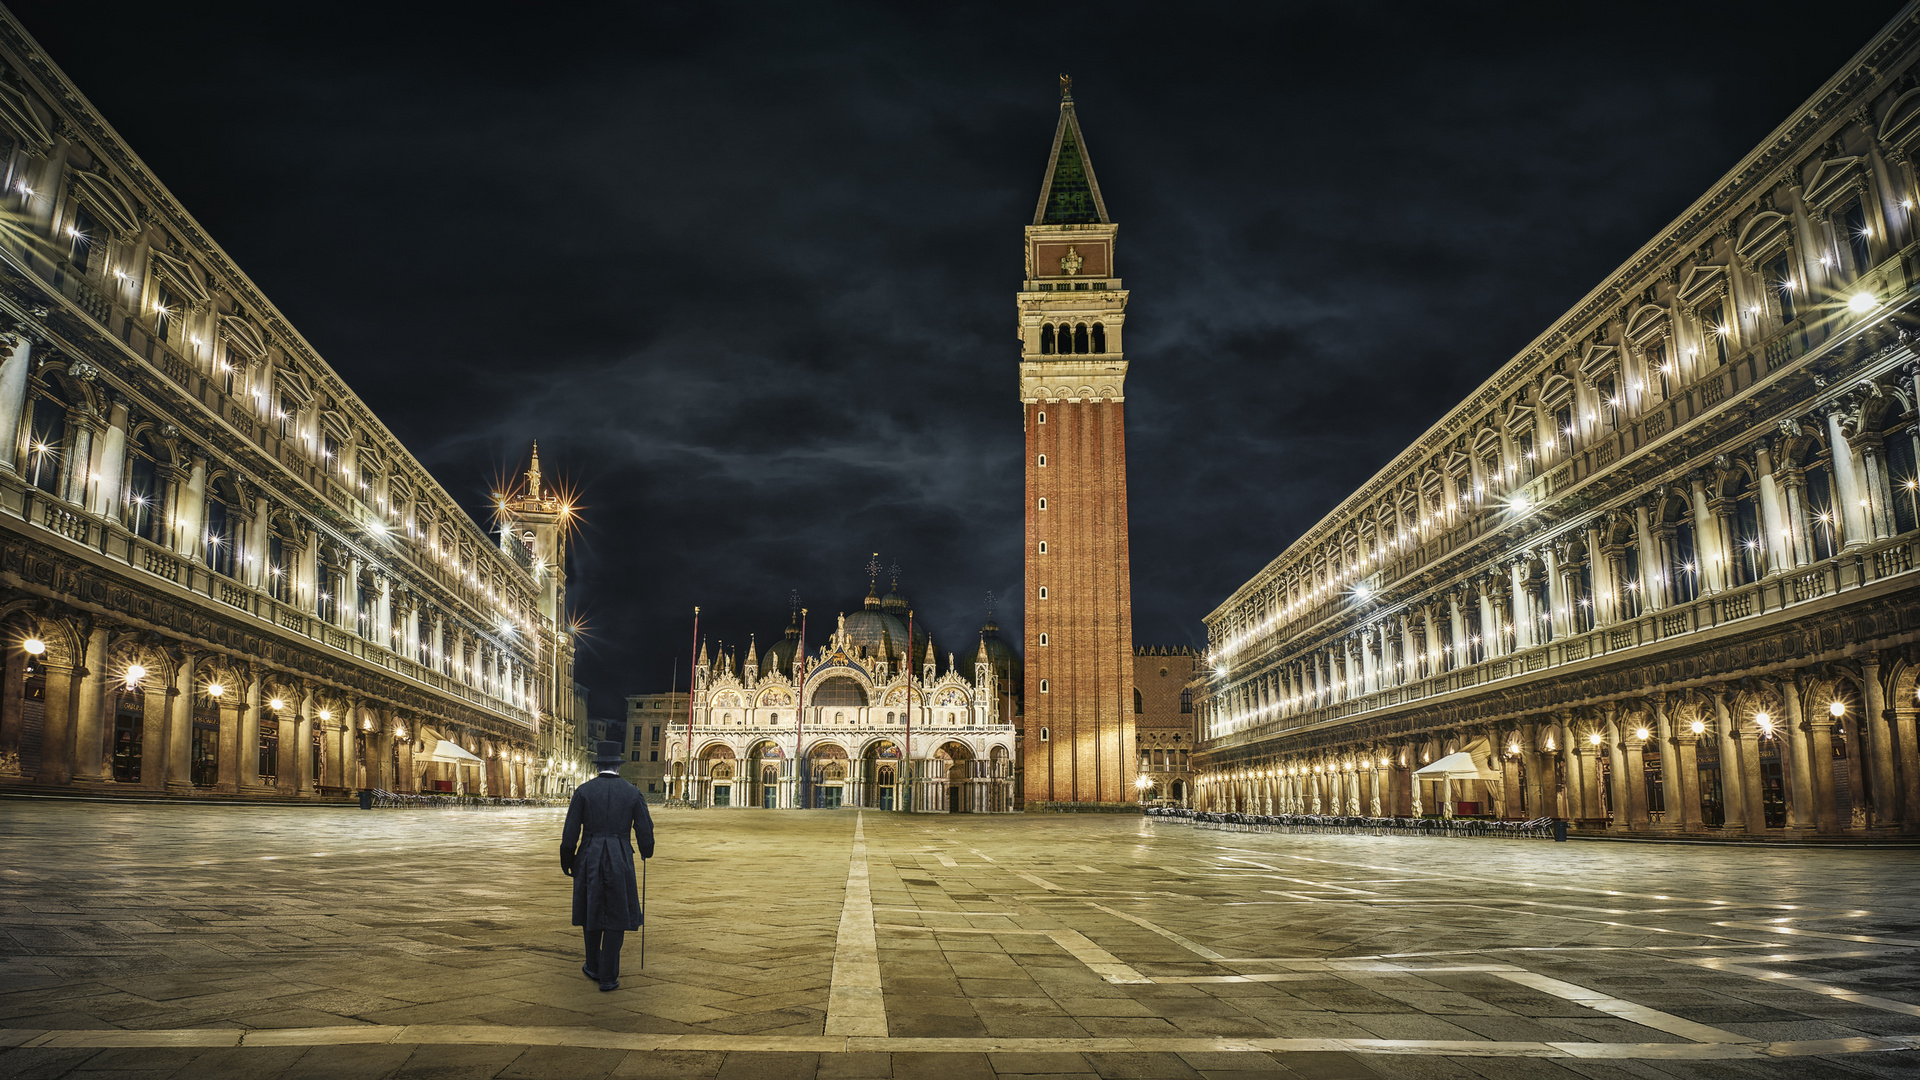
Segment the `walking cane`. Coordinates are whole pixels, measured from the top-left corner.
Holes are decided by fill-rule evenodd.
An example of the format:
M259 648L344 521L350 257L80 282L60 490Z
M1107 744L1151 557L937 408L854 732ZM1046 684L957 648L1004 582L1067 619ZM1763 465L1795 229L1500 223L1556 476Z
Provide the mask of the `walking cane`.
M646 867L647 861L643 856L642 860L642 920L640 929L641 933L640 967L644 970L645 956L646 925L644 921L645 915L646 881Z

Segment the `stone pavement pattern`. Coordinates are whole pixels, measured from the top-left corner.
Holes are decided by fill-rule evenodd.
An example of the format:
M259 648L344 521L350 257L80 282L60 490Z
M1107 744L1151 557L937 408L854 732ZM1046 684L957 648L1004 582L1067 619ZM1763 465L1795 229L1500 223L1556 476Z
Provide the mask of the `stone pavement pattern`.
M556 868L560 810L374 811L3 801L0 817L0 1077L1002 1077L1545 1077L1920 1076L1920 854L1910 851L1763 849L1260 834L1125 817L958 817L839 812L673 811L658 813L659 857L650 864L646 968L630 935L620 991L603 994L581 976L567 881Z

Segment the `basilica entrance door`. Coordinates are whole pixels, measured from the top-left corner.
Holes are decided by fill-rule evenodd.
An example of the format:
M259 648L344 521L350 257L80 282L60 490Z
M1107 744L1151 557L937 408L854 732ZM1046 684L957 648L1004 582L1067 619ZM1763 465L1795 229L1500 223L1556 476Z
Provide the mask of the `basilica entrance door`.
M960 813L961 791L958 786L949 784L947 788L948 800L948 813Z
M894 808L894 789L890 786L878 788L878 809L890 811Z
M713 798L712 805L716 807L731 807L731 784L716 784L713 788Z
M817 804L819 808L828 809L836 809L841 807L843 788L839 785L823 785L818 790L818 797Z

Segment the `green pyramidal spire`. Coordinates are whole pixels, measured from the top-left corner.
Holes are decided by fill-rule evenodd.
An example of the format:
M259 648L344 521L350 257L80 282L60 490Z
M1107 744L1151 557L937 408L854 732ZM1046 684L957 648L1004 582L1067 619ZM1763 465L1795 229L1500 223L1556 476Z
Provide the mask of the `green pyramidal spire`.
M1070 77L1062 75L1060 116L1033 224L1042 225L1109 223L1108 218L1074 110Z

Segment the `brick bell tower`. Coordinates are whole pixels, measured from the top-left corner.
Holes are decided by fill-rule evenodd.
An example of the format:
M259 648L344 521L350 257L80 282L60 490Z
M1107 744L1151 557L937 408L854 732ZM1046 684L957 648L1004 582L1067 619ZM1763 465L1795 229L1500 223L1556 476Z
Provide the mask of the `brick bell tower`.
M1133 810L1137 807L1132 687L1131 607L1124 423L1124 315L1128 296L1113 268L1117 227L1108 217L1076 116L1070 78L1062 75L1059 118L1033 222L1025 230L1025 279L1017 300L1021 345L1020 388L1026 440L1024 793L1027 810Z

